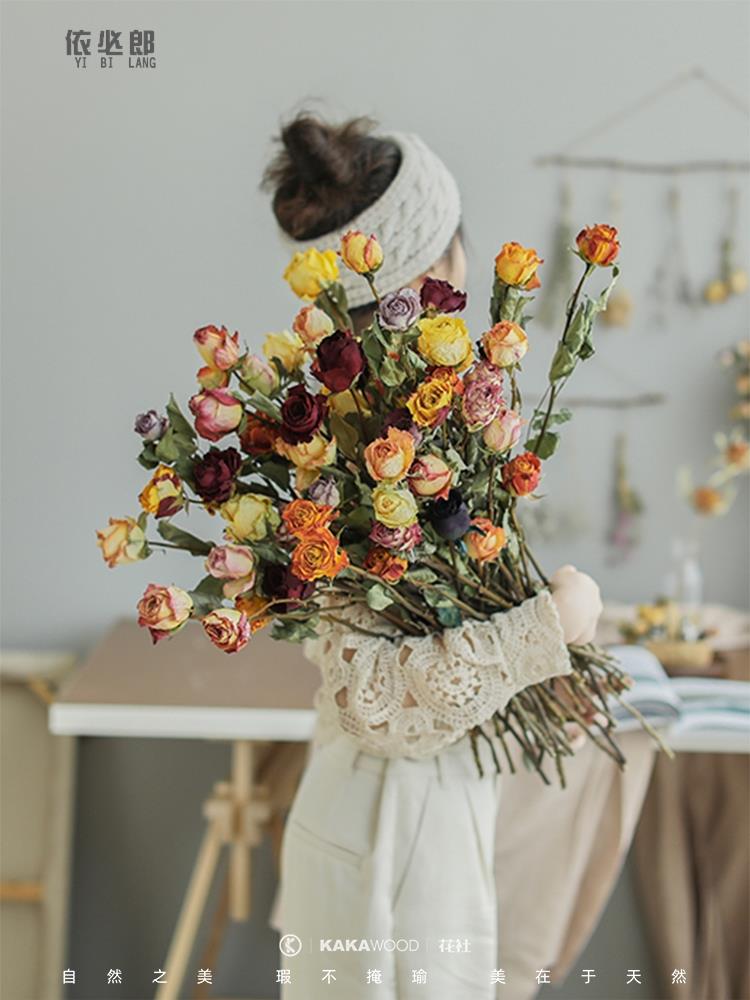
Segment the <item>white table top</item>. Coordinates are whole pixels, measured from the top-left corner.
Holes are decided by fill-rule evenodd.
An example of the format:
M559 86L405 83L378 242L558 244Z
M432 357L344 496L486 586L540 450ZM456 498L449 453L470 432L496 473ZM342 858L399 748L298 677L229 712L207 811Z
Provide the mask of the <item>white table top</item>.
M227 655L213 648L200 628L189 625L171 639L152 645L147 632L131 621L121 621L112 628L84 662L63 685L49 712L49 730L58 735L307 741L312 735L315 718L313 695L320 682L319 670L304 657L301 646L273 640L266 630L258 632L241 652Z

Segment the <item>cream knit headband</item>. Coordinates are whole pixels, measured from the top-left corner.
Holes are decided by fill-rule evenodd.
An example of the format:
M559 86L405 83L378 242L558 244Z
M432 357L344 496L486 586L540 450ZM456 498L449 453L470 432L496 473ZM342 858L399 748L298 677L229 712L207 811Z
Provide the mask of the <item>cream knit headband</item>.
M385 261L376 276L376 285L381 294L401 288L429 269L445 252L460 223L460 195L455 179L437 155L415 134L394 133L385 137L394 142L401 151L401 162L395 178L380 198L340 229L310 240L298 241L281 232L282 242L292 253L314 247L321 250L338 249L341 237L346 232L353 229L376 235L383 248ZM339 280L344 287L351 309L374 301L369 286L363 278L342 266Z

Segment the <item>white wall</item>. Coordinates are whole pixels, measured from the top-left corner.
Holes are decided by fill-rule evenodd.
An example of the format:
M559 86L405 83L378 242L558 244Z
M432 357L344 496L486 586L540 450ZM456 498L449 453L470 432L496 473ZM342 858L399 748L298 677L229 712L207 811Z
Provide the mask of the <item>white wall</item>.
M296 304L278 274L284 262L259 180L279 118L311 95L331 114L372 112L387 126L419 130L453 168L462 186L471 251L470 320L478 336L485 319L491 260L501 242L514 238L549 252L557 183L554 172L533 169L532 159L689 66L701 63L729 86L747 91L747 5L728 3L283 3L5 4L3 118L4 127L3 618L5 643L85 644L117 614L129 613L148 579L191 580L195 569L180 556L114 571L105 570L92 534L110 515L136 511L144 474L135 461L138 442L131 428L134 413L163 403L170 388L186 400L197 364L190 334L205 322L227 323L256 347L265 331L288 324ZM602 538L607 524L613 441L621 416L581 410L550 470L546 484L563 505L579 500L592 526L584 538L556 544L547 562L570 558L596 572L611 597L646 597L660 584L680 507L674 503L674 471L683 461L706 458L726 405L726 385L712 361L715 350L747 331L748 296L683 319L666 331L649 328L643 290L665 241L664 186L659 180L630 176L623 178L623 280L641 305L630 332L602 332L599 355L580 372L572 391L622 394L638 388L666 390L668 405L628 415L633 477L649 506L642 547L625 569L607 568ZM693 84L590 149L645 159L748 156L748 132L742 118ZM155 70L75 70L64 50L65 31L70 27L154 28L158 63ZM731 519L708 527L705 560L709 596L741 605L748 586L741 503ZM722 179L710 176L685 183L690 259L697 279L707 275L715 260L724 211ZM582 223L607 218L609 178L598 173L576 176L576 216ZM524 380L529 389L540 387L554 338L537 328Z
M188 558L155 556L144 565L108 572L94 544L94 532L111 515L135 512L145 473L137 466L133 414L164 402L170 389L187 399L198 363L190 337L200 324L225 322L257 347L264 332L288 324L296 305L279 276L284 263L267 201L257 186L280 117L310 98L331 115L371 112L386 126L419 131L455 171L463 192L471 258L469 321L478 336L485 321L491 259L501 243L514 238L549 253L558 178L531 166L532 159L690 66L700 64L733 89L748 92L748 6L713 2L305 3L5 3L3 42L3 643L87 647L117 615L129 614L149 579L191 581L196 570ZM729 393L712 360L716 350L748 332L748 296L680 320L666 331L650 327L642 297L665 238L664 185L654 178L623 178L622 279L639 303L631 331L601 334L599 355L584 368L573 392L605 394L657 389L669 394L667 406L628 415L633 477L648 506L642 546L625 568L608 567L602 538L607 524L613 442L621 417L580 411L546 480L561 503L580 504L591 523L588 535L541 550L548 564L570 559L594 572L612 598L647 598L658 588L683 511L673 498L676 466L709 458L712 433L723 421ZM695 85L583 150L649 159L748 156L747 122ZM156 30L156 70L76 70L65 53L64 36L69 27ZM705 566L709 598L747 604L746 488L732 516L706 531ZM723 180L710 176L685 183L690 260L696 280L707 276L714 264L724 215ZM575 178L577 218L582 224L607 219L610 177L583 173ZM537 330L525 375L527 390L540 386L554 338ZM77 911L87 934L97 926L91 897ZM80 790L83 802L101 792L101 775ZM741 231L748 232L747 179L744 175ZM126 843L117 850L138 852L149 845ZM183 762L201 750L185 747Z

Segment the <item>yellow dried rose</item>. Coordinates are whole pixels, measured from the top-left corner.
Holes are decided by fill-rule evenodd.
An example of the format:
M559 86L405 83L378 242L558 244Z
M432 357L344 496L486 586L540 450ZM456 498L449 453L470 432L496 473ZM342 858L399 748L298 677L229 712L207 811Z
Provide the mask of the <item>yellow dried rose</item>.
M430 378L420 384L407 401L407 407L417 425L423 427L435 427L447 417L452 403L454 391L452 381L448 375L443 374Z
M287 372L292 372L300 368L306 360L305 346L300 336L295 332L285 331L270 333L266 336L262 348L264 354L268 360L277 359Z
M415 498L409 490L395 488L388 484L381 484L372 493L373 508L376 519L387 527L392 528L407 527L417 521L417 504Z
M307 300L314 300L328 284L337 281L339 274L336 252L332 250L320 251L315 248L311 248L303 252L296 252L284 272L283 277L289 284L293 292L301 298Z
M437 367L450 367L460 371L468 367L474 359L473 348L467 326L461 318L441 314L433 317L427 317L420 320L417 325L420 331L417 346L419 352L428 363Z

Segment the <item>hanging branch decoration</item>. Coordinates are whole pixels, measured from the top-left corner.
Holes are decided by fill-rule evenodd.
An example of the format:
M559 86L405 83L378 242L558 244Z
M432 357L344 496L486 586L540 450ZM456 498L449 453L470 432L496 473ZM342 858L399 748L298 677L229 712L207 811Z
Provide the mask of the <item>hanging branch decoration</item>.
M555 228L552 251L547 264L547 273L537 317L542 325L549 328L554 327L563 308L574 280L574 259L570 252L574 237L574 228L572 220L573 194L569 182L565 181L560 185L560 214Z
M739 215L739 202L740 194L737 186L732 184L728 192L728 213L727 228L720 245L720 257L718 275L707 283L703 292L704 301L708 304L719 304L727 300L730 296L742 294L748 290L748 275L746 270L736 264L736 244L737 222Z
M602 314L601 320L604 325L611 328L624 328L629 325L634 307L634 303L631 293L619 284L610 297L606 309ZM610 194L610 216L613 220L613 224L621 230L622 208L622 197L618 187L614 187Z
M737 398L729 413L732 424L728 431L717 433L714 438L716 453L714 461L716 469L701 485L695 486L690 468L685 467L678 471L678 486L681 494L697 515L713 517L720 516L728 512L736 496L736 480L750 471L750 443L747 436L750 431L750 340L744 340L720 353L718 359L721 366L735 372L735 389Z
M645 508L642 499L630 482L626 449L626 438L624 433L618 433L615 445L615 473L613 522L608 537L611 553L611 562L618 563L624 562L640 542L640 520Z
M699 82L727 105L750 119L750 105L745 98L735 93L716 80L698 66L673 78L626 107L608 116L571 140L560 152L539 157L535 162L537 166L548 166L668 175L726 172L731 173L750 172L750 160L708 159L686 161L648 162L627 160L612 156L585 156L571 155L571 151L595 138L599 138L627 120L654 106L667 95L680 89L693 82Z
M664 249L658 256L652 271L653 276L647 290L647 297L651 300L654 310L652 320L657 329L662 329L668 325L669 317L668 307L671 302L694 308L696 304L696 296L692 289L687 262L686 243L684 234L681 191L675 183L668 191L667 199L668 221L667 236Z

